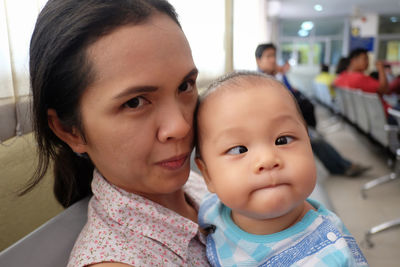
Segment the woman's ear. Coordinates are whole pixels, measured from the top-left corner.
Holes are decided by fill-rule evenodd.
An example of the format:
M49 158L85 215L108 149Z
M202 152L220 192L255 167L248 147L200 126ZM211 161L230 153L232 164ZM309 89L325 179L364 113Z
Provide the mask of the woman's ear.
M200 158L196 157L195 160L195 162L199 170L200 170L205 181L208 189L211 193L215 193L214 185L213 184L209 174L208 171L207 167L204 161Z
M66 129L59 119L57 114L55 110L53 109L48 109L47 113L48 117L48 122L49 126L56 136L69 145L72 150L77 153L85 153L86 151L86 144L78 130L74 127L71 129Z

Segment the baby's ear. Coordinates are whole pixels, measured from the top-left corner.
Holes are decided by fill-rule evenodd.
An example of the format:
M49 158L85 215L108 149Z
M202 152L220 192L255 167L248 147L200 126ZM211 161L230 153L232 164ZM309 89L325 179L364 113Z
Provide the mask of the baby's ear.
M204 161L200 158L196 157L195 160L195 162L198 168L201 172L206 184L208 189L211 193L215 193L214 187L211 179L209 175L207 167Z

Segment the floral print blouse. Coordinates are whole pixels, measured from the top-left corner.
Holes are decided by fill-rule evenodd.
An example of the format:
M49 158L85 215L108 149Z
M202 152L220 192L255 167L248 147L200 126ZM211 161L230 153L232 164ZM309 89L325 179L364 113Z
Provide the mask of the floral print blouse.
M118 262L136 266L209 266L205 253L204 237L199 231L198 224L154 202L135 194L127 192L107 182L97 170L95 169L92 184L93 196L89 203L88 216L88 221L80 234L70 255L68 267L84 266L102 262ZM202 177L195 172L191 172L188 182L184 185L184 191L197 208L207 190Z

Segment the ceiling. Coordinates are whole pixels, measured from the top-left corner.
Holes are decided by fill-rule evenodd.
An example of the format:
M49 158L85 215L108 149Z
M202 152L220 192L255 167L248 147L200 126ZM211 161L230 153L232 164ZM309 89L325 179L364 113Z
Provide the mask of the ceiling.
M269 3L275 2L274 4L278 9L276 12L277 16L281 18L312 18L319 17L338 16L361 15L366 13L389 14L400 14L400 0L268 0ZM316 4L322 5L323 10L319 12L313 9Z

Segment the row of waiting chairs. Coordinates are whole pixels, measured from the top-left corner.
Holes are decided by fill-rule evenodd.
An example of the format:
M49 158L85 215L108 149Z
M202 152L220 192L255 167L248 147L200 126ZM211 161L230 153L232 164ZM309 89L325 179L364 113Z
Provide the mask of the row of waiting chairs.
M336 96L333 101L327 85L315 83L315 97L319 102L346 119L364 133L369 136L396 155L396 160L394 170L390 173L381 177L371 180L362 186L361 191L363 198L366 198L366 191L381 184L400 178L400 150L399 137L400 131L397 126L388 125L383 105L379 96L375 93L367 93L360 90L341 88L335 88ZM370 239L372 235L400 225L400 217L373 227L368 230L365 237L366 244L370 247L374 246ZM389 108L388 113L395 118L400 127L400 111Z
M318 101L346 119L364 133L372 138L384 147L390 149L391 152L395 154L399 144L397 136L397 127L393 126L387 125L385 112L380 97L375 93L367 93L357 89L335 88L336 95L335 99L332 99L328 88L325 84L315 83L315 96Z

